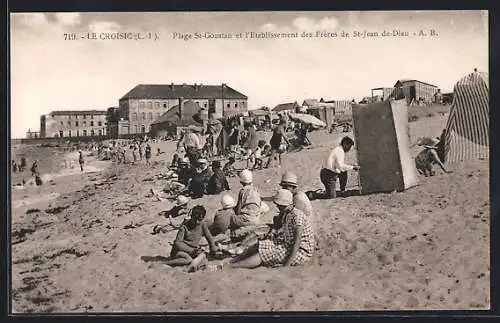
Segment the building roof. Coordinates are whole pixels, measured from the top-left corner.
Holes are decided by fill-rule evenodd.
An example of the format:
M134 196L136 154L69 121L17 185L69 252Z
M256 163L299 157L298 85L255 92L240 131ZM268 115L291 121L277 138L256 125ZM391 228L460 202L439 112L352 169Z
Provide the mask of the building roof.
M180 98L191 99L213 99L222 97L226 99L247 99L248 97L241 93L226 85L178 85L170 84L172 85L164 84L139 84L123 96L120 100L127 99L176 99Z
M173 123L179 126L183 126L193 124L197 125L198 124L193 118L189 118L181 119L178 113L179 106L177 105L172 107L166 112L162 114L159 118L152 122L152 125L156 124L165 123ZM196 111L200 109L199 105L195 102L190 100L183 103L184 108L187 108L192 111Z
M316 99L305 99L302 105L305 106L315 106L319 104L320 102Z
M106 115L108 111L104 110L78 110L80 111L74 110L59 110L57 111L53 111L48 114L51 115L77 115L75 114L82 115L84 114L89 115Z
M289 103L286 103L280 104L273 108L272 111L277 112L291 110L295 110L298 105L297 102L293 102Z
M397 87L398 84L401 84L409 82L416 82L428 85L436 88L438 87L432 84L428 83L413 79L400 79L395 83L394 87Z

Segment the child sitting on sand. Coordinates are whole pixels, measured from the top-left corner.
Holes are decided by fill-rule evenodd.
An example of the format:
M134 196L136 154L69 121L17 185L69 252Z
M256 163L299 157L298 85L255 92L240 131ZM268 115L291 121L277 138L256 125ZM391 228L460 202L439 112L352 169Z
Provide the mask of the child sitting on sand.
M230 158L229 156L229 161L224 165L223 170L224 174L228 177L232 177L236 176L236 173L234 167L235 159L232 155Z
M194 259L204 252L202 248L200 248L200 241L202 237L205 237L209 245L210 252L214 254L217 250L214 241L207 224L204 220L206 215L206 210L202 205L198 205L192 208L190 219L187 219L180 227L170 253L170 259L165 262L168 266L183 266L190 265Z

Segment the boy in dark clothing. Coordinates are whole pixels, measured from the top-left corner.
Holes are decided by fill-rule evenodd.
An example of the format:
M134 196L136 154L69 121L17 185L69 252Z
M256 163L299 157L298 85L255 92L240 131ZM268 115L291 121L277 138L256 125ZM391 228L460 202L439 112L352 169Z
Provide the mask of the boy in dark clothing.
M193 173L192 169L189 166L189 160L186 158L179 163L178 172L177 170L178 176L178 180L179 182L187 187L192 179Z
M221 165L220 161L213 161L212 166L213 175L212 175L207 184L207 193L210 194L218 194L224 191L225 190L230 190L229 184L223 171L221 168Z
M32 176L37 176L39 175L38 168L38 162L36 159L33 163L31 168Z
M165 263L170 266L184 266L192 264L193 260L203 253L203 250L199 246L201 238L204 236L209 244L210 252L215 253L217 249L213 238L208 228L207 222L204 221L206 214L206 210L203 206L199 205L192 208L191 218L185 221L180 227L172 247L170 257Z
M189 190L193 198L201 198L206 192L206 186L208 182L212 176L212 170L208 167L208 163L206 159L199 159L198 162L198 166L194 172L193 171L193 176L189 185Z
M235 159L232 155L229 159L228 163L225 164L223 168L223 171L226 177L232 177L236 176L235 170L234 167Z

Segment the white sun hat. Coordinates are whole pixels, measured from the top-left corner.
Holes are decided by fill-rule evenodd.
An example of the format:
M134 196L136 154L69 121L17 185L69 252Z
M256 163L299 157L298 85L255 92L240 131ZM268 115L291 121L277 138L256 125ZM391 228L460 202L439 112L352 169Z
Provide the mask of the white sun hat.
M236 206L236 203L234 199L229 195L223 195L221 198L221 204L223 209L227 209L232 208Z
M239 175L240 182L247 184L249 184L253 182L253 176L251 171L247 169L242 170Z
M293 204L293 195L289 190L281 189L280 188L274 198L274 203L278 205L284 206L288 206Z

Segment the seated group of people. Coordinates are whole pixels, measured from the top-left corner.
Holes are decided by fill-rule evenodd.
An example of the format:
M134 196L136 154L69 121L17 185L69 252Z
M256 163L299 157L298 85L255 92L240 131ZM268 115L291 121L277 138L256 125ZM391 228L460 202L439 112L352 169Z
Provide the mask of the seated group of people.
M229 195L222 195L221 200L221 207L214 216L212 221L206 221L206 208L199 204L189 210L187 198L183 197L178 198L177 206L168 211L162 212L167 218L185 216L187 217L180 226L171 250L170 257L165 263L171 266L188 266L188 271L196 270L204 265L213 270L218 270L224 267L243 268L253 268L263 265L267 266L284 265L300 265L311 259L315 248L315 239L314 235L311 203L303 192L297 191L297 178L294 174L287 172L282 176L281 188L272 199L280 213L273 220L273 224L268 224L269 229L264 233L258 233L262 215L269 211L268 206L263 202L259 193L253 184L253 175L250 170L246 169L239 173L239 179L242 186L239 192L237 202ZM224 254L234 256L228 261L220 263L216 266L209 266L206 254L200 246L200 241L203 236L207 240L210 251L209 255L225 257ZM230 249L219 243L221 237L239 245L236 249Z

